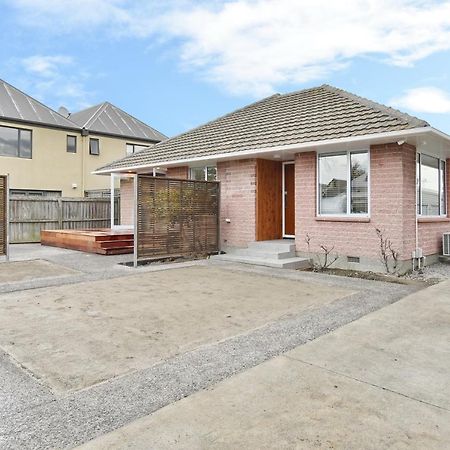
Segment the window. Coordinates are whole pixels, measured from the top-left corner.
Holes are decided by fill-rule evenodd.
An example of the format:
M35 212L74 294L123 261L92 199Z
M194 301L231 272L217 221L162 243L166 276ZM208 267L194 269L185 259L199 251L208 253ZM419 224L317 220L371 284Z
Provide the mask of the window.
M31 130L19 129L10 127L0 126L0 155L2 156L17 157L31 159L32 157L32 134Z
M52 191L38 190L16 189L11 189L10 191L10 195L13 196L24 196L45 197L61 197L63 192L59 191Z
M446 185L445 181L446 167L445 161L423 154L417 154L417 214L424 216L439 216L446 215Z
M142 145L126 143L126 154L128 155L133 154L140 151L145 149L149 147L148 145Z
M77 137L72 135L68 135L67 138L67 152L72 153L76 153L77 149Z
M190 169L190 179L200 181L216 181L217 177L217 170L215 166L208 166L206 167L195 167Z
M98 139L90 138L89 143L89 153L92 155L99 155L100 151L99 146L99 141Z
M369 154L367 151L359 152L351 152L319 155L318 159L319 201L318 209L320 215L367 215L369 211L369 197L368 193L369 179Z

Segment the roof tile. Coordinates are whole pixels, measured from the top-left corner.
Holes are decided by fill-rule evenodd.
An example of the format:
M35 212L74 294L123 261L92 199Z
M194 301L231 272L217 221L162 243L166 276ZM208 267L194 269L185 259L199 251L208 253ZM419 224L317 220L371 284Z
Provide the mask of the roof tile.
M396 110L327 85L282 95L276 94L193 129L180 135L157 144L153 147L110 164L97 170L108 172L109 170L142 166L151 166L180 160L188 162L194 158L270 147L304 143L369 134L403 130L429 126L426 122Z

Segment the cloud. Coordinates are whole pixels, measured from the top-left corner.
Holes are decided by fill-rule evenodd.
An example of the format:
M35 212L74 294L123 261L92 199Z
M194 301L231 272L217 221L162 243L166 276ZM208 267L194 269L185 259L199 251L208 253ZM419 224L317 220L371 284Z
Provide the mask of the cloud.
M24 58L21 62L25 70L31 73L41 77L50 78L58 76L61 66L73 64L73 58L69 56L63 55L48 56L38 55L28 57Z
M450 94L443 90L433 87L420 87L418 88L410 89L402 96L391 100L390 104L395 107L421 113L442 113L440 114L450 113Z
M37 99L56 109L62 105L73 111L91 105L94 93L89 91L86 86L91 77L90 73L83 69L74 58L68 55L45 55L39 54L20 58L14 58L4 63L2 69L6 79L14 80L14 84Z
M283 0L179 1L75 0L66 3L55 0L16 0L15 6L19 11L18 17L29 26L40 26L53 33L86 32L101 33L115 39L129 38L153 40L175 47L181 66L196 73L202 78L219 85L234 93L251 93L257 96L272 93L279 85L304 83L322 79L350 65L355 58L371 57L385 64L408 67L434 53L450 49L450 0L348 0L344 1L314 0Z

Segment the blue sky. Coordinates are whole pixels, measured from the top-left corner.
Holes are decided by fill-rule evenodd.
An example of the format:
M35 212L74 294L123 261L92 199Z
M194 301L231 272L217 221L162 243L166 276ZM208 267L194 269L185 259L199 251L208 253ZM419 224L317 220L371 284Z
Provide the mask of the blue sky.
M211 1L171 0L162 1L96 0L0 0L0 27L2 35L0 50L0 77L56 109L62 104L73 111L107 100L168 135L172 136L275 92L287 92L326 83L395 107L427 120L434 126L450 134L450 1L406 0L352 0L330 2L326 0L255 0Z

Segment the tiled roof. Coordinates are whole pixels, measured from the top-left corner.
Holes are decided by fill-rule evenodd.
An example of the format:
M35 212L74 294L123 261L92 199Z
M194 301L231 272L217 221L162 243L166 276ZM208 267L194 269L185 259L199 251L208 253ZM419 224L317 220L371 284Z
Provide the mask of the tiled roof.
M396 110L327 85L282 95L276 94L177 136L162 142L153 147L102 167L97 171L143 166L150 166L172 161L186 160L222 154L230 154L279 146L298 144L372 134L397 131L429 126L426 122Z
M157 142L167 139L166 136L144 123L117 107L105 101L104 103L94 106L88 108L70 115L70 120L76 123L80 126L92 132L97 133L113 135Z
M4 81L0 79L0 118L3 119L50 126L64 128L75 129L79 129L78 125L72 122L57 112L48 107Z

